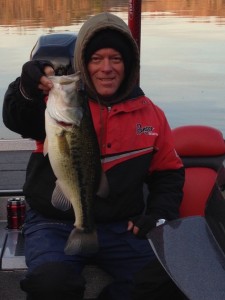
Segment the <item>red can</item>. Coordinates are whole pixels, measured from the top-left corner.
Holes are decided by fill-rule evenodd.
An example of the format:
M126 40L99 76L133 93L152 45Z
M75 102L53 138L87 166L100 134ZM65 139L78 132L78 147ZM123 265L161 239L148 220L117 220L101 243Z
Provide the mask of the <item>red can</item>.
M7 213L8 229L21 229L22 225L24 224L26 209L25 200L22 198L9 198L7 202Z

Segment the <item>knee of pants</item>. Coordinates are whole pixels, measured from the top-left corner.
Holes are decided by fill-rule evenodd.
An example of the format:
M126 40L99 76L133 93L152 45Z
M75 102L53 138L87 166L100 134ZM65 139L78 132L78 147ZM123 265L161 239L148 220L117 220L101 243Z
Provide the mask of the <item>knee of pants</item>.
M35 268L32 272L27 274L25 278L21 280L20 285L22 290L29 294L33 294L33 295L42 293L44 295L46 294L57 295L62 293L66 295L83 295L85 286L85 280L81 275L77 275L74 267L67 263L59 262L49 262L51 263L46 263Z

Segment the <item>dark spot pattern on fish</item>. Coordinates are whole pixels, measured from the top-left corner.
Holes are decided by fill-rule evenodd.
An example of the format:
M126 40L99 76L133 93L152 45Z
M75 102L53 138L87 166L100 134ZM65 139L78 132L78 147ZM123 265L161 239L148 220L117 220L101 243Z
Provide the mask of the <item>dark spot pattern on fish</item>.
M71 153L73 165L77 172L80 190L80 195L82 207L83 219L83 228L85 232L89 232L94 230L93 209L92 209L95 196L97 190L99 185L101 172L100 152L95 131L93 125L91 117L88 111L88 107L84 107L84 114L79 127L74 125L74 133L71 139Z
M82 220L81 228L75 228L71 233L68 239L65 249L65 253L71 255L79 253L95 253L98 249L98 244L97 235L95 229L93 210L94 201L96 192L99 185L101 174L101 169L100 152L96 135L91 118L86 107L84 111L83 118L79 127L75 125L73 127L71 139L71 160L73 168L77 172L77 176L83 215L78 217ZM76 227L76 220L75 225Z

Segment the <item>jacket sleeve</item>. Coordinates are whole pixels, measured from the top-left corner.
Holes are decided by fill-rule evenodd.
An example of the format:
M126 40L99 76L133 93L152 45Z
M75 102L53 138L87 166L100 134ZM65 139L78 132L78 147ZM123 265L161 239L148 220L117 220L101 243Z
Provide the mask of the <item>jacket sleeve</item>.
M175 151L174 142L172 134L171 129L166 118L164 114L160 114L161 119L160 122L161 124L159 133L155 147L155 153L152 160L147 181L150 193L147 203L147 214L155 214L157 217L162 218L169 220L175 219L179 217L179 210L180 206L183 196L183 187L185 178L185 174L183 164L180 158Z
M29 138L37 140L43 140L45 137L45 126L44 115L46 104L45 106L44 96L38 97L32 100L28 100L24 98L20 91L19 86L20 82L20 78L18 78L10 84L5 94L4 98L2 115L5 126L11 130L19 134L24 138Z
M183 196L183 189L185 174L183 166L182 168L171 170L155 171L148 177L147 182L148 187L150 192L147 201L147 205L146 214L150 214L156 216L159 220L159 218L163 218L167 220L171 220L179 218L179 210L180 206Z

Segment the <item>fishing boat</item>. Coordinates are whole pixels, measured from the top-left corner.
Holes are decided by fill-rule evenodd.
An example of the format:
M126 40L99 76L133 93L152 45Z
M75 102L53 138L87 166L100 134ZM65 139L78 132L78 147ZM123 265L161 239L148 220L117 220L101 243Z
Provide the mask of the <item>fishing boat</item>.
M169 222L154 229L148 235L149 241L161 262L176 284L192 299L223 299L220 294L224 295L223 282L225 258L224 254L225 246L224 234L225 222L225 169L224 165L225 157L225 143L222 133L216 128L198 125L176 127L172 130L174 137L176 149L184 162L186 177L184 188L184 195L180 211L180 219ZM29 140L15 141L2 141L0 156L1 175L0 198L0 209L1 213L0 226L0 265L1 295L2 299L19 300L25 299L25 294L19 289L19 281L25 275L26 267L23 244L23 239L20 228L8 229L7 203L11 200L18 201L23 199L22 185L25 179L26 166L31 153L35 148L35 143ZM84 275L89 283L85 299L95 299L101 288L110 282L110 276L95 266L89 264L84 271ZM205 287L199 295L200 286ZM5 169L3 173L3 161Z
M185 169L185 180L183 200L180 209L180 218L174 221L166 222L152 230L148 235L148 239L157 257L171 278L190 300L220 300L225 299L225 238L225 142L222 132L216 128L198 124L182 126L172 129L176 151L183 161ZM24 210L24 198L22 187L25 180L26 168L30 155L36 146L34 141L22 140L0 141L0 172L1 176L0 189L0 279L1 285L0 298L6 300L25 300L25 294L20 290L19 283L25 273L27 268L24 255L24 241L21 232L21 228L24 217L22 213L13 219L12 206ZM31 59L43 59L50 60L57 68L58 76L71 66L77 34L66 32L41 36L38 40L31 53ZM111 277L95 265L87 265L83 274L88 283L84 299L95 299L103 287L110 283ZM129 26L139 46L140 44L140 1L130 1L129 12Z

